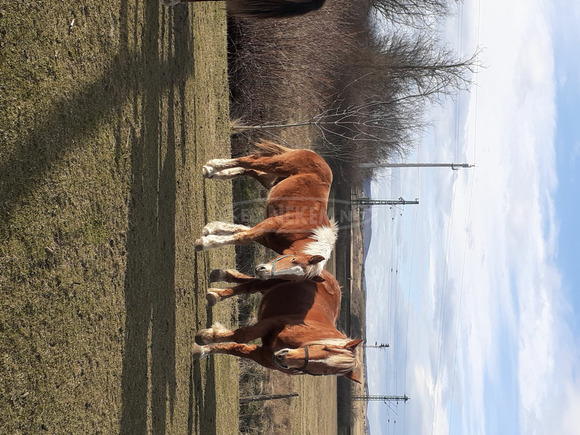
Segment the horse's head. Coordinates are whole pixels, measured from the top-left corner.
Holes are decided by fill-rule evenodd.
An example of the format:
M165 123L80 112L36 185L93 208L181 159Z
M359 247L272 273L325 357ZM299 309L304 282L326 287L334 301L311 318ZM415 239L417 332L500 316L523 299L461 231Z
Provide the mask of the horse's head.
M315 281L320 282L325 280L320 275L326 260L325 256L319 255L298 254L296 255L283 255L276 258L270 262L258 265L255 270L256 276L261 279L272 279L272 278L296 281L301 281L309 279Z
M356 347L363 341L359 339L355 340L327 340L309 343L308 345L294 349L282 349L274 353L274 364L284 370L289 370L299 374L299 372L316 376L325 375L333 375L344 376L353 381L360 383L360 380L355 376L354 371L356 364Z

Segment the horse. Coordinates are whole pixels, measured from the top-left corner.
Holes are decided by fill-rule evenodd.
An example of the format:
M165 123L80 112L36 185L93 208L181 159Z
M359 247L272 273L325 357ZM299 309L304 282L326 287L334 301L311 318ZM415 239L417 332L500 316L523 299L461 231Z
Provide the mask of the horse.
M363 340L349 338L335 328L340 308L341 290L334 276L324 269L322 273L324 280L320 282L308 281L289 281L277 279L261 280L247 276L235 270L226 270L216 269L210 275L210 281L223 281L239 283L237 286L225 289L210 289L207 298L210 306L221 300L237 295L259 292L263 293L256 324L231 331L217 322L210 328L197 331L193 354L197 359L213 354L227 354L250 359L269 369L274 369L291 375L306 374L315 376L326 375L337 375L361 383L354 373L356 365L356 348ZM261 346L247 343L261 337Z
M315 10L320 9L326 0L227 0L226 4L229 13L236 16L255 18L284 18L302 15ZM163 4L170 6L180 3L185 2L215 1L213 0L162 0Z
M229 179L242 175L252 176L270 191L266 203L266 219L252 228L242 225L219 222L208 223L203 230L203 236L195 242L195 250L204 250L230 244L240 245L256 241L280 254L269 263L261 264L256 267L257 278L268 279L276 278L292 280L318 279L333 249L337 238L338 228L334 222L328 219L326 212L332 177L332 170L320 156L311 150L303 149L294 150L268 141L256 143L257 151L247 156L234 159L214 159L207 162L203 167L204 178Z

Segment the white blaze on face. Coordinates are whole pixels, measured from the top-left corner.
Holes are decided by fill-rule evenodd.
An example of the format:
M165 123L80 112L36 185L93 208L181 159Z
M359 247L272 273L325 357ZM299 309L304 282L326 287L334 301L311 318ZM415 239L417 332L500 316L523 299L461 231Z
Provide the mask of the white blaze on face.
M263 279L268 279L272 278L285 279L300 278L305 276L304 270L299 266L293 266L289 269L276 271L275 269L272 276L272 264L261 264L256 267L256 274L258 278Z

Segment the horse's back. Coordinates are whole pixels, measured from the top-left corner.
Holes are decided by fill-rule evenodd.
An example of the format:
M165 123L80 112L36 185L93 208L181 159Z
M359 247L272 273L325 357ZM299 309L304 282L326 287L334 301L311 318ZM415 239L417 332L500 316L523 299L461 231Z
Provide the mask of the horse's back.
M289 200L295 199L299 201L308 200L322 201L326 202L328 198L331 182L327 176L324 181L318 174L311 172L303 172L281 180L270 190L269 197L269 201L278 198Z
M329 185L332 183L333 175L331 169L323 158L312 150L305 149L295 150L293 157L299 163L302 173L307 173L316 174L320 180L320 181Z
M291 177L283 180L272 188L268 196L266 207L266 215L268 218L276 216L286 216L284 222L284 226L292 226L291 217L295 217L297 228L310 229L329 225L329 221L327 215L327 208L330 188L330 184L321 183L317 176L312 174L304 174Z

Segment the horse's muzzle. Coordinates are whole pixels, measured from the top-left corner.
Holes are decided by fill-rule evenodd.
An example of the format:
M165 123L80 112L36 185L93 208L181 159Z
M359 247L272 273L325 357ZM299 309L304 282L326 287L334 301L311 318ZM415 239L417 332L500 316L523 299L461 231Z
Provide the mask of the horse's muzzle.
M270 272L268 269L267 264L261 264L256 266L255 271L256 276L260 279L266 279L270 278Z
M287 349L283 349L274 353L274 357L273 360L274 364L283 369L289 369L288 365L286 363L286 356L289 352L289 350Z

